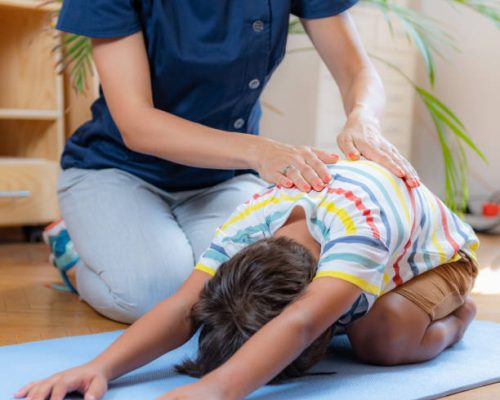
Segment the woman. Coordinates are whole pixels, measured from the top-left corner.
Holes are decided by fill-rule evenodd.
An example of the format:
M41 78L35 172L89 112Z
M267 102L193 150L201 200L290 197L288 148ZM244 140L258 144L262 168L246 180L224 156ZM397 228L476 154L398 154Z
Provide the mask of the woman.
M378 122L384 106L384 93L380 79L367 57L346 10L357 0L259 0L254 1L158 0L144 1L120 0L64 0L58 24L58 29L91 37L95 61L102 85L101 97L92 105L93 119L80 127L68 142L63 155L59 191L61 211L82 262L76 269L79 295L100 313L117 321L132 322L161 300L173 293L189 275L198 257L209 243L214 231L235 207L265 184L254 172L266 181L288 187L295 185L303 191L321 190L330 178L325 164L335 162L338 157L321 150L302 146L292 146L257 136L260 113L259 95L284 54L290 12L300 17L309 36L339 85L347 117L346 125L338 137L339 147L351 160L362 156L380 163L404 178L410 186L418 186L418 178L413 168L381 134Z

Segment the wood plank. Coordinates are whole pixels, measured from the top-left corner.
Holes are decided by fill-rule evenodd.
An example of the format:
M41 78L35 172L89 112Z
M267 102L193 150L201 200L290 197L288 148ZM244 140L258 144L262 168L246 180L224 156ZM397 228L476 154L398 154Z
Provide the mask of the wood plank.
M47 5L47 1L41 0L0 0L0 7L7 7L17 9L38 11L41 12L52 12L56 11L60 9L60 5L56 2L48 4Z
M56 120L61 117L61 112L58 110L29 109L28 109L4 108L0 110L0 119L25 120L45 120L52 121ZM0 130L0 134L2 133Z
M18 157L27 158L42 158L58 163L62 149L61 138L63 134L59 127L58 123L59 119L41 119L37 120L21 119L0 119L0 156L14 158Z
M52 20L50 14L25 12L10 8L0 8L0 60L0 108L15 109L49 109L53 110L58 108L55 89L57 77L54 58L53 48L58 44L58 40L49 29ZM33 2L26 2L33 5Z
M18 225L41 224L48 223L59 218L59 213L56 190L57 179L59 171L59 167L56 162L48 161L42 161L34 162L29 160L24 163L18 160L12 164L7 161L0 163L0 192L29 192L29 196L18 198L15 197L11 198L5 197L0 198L0 226Z

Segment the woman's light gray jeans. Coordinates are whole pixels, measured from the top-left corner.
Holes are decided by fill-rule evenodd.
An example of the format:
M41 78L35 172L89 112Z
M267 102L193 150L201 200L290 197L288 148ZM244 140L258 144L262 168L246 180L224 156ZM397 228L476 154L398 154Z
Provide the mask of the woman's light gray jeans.
M209 244L217 227L221 225L238 205L266 186L264 181L252 174L243 174L209 188L177 192L166 192L128 173L118 169L89 170L72 168L62 171L59 181L58 194L62 214L81 261L76 268L77 288L81 298L106 317L130 324L160 301L174 293L190 274L197 259Z

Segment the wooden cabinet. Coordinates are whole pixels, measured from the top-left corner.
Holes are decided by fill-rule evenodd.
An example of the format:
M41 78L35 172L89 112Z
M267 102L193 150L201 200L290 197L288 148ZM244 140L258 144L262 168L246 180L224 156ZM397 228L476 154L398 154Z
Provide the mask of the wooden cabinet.
M48 28L58 6L34 0L0 0L0 226L17 225L43 224L58 218L59 214L56 195L56 183L59 170L59 160L64 142L64 92L62 76L57 75L55 66L59 51L52 51L57 44L52 31Z

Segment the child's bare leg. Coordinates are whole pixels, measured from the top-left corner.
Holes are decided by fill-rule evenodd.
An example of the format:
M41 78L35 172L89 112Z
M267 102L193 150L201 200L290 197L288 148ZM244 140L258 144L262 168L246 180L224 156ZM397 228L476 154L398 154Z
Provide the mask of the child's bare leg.
M443 350L459 341L475 315L475 306L472 300L468 297L465 303L451 314L439 320L432 322L427 314L411 301L396 293L388 293L379 299L367 315L354 323L347 331L354 350L360 359L369 363L385 365L391 365L420 362L428 360L440 354Z

